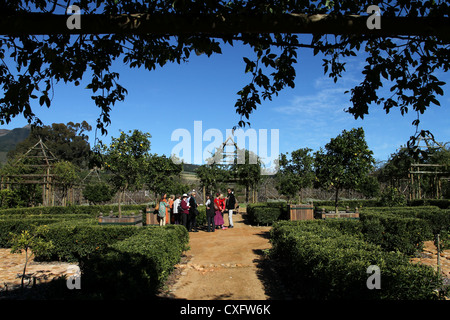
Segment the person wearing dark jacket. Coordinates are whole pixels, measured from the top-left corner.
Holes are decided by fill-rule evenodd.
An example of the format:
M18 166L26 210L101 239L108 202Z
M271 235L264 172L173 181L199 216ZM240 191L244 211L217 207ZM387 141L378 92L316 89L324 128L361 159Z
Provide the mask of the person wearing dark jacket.
M227 193L228 191L228 195L226 203L226 208L228 211L229 228L233 228L234 227L233 222L233 217L232 217L235 210L236 202L235 196L230 188L228 188Z
M188 231L198 232L197 227L196 218L198 210L197 207L198 206L195 199L196 193L194 190L191 194L189 201L189 227Z
M207 229L207 232L215 232L215 214L214 203L211 195L207 194L209 195L206 195L207 200L205 206L206 204Z

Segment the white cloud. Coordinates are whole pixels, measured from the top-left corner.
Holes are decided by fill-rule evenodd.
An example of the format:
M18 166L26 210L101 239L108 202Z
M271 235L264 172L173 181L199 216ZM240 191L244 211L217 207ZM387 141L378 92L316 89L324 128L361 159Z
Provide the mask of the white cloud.
M315 120L320 116L324 116L328 119L331 117L347 118L345 113L343 110L350 105L350 93L344 93L356 84L358 83L352 76L339 79L337 83L336 83L330 78L324 76L314 80L314 92L306 95L295 95L288 105L275 107L274 110L279 113L291 116L296 116L307 117L310 119L315 118Z

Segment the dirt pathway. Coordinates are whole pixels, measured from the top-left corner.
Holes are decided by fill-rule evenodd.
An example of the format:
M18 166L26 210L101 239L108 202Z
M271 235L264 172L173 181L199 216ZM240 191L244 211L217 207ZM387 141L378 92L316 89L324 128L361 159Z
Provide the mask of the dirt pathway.
M190 249L187 253L187 260L177 265L175 270L176 278L168 288L171 297L178 299L201 300L225 300L229 299L238 300L265 300L270 298L267 294L261 276L261 272L258 267L263 251L271 247L268 237L269 227L254 227L244 224L242 215L238 214L234 216L234 228L225 230L217 230L213 232L200 231L190 233ZM227 214L223 219L227 221Z
M33 280L38 284L49 282L64 275L68 277L73 276L79 273L79 269L76 263L74 264L62 262L35 262L33 258L28 264L26 270L27 279L24 283L29 287ZM25 253L12 254L10 249L0 248L0 296L8 290L13 290L19 288L21 285L21 276L22 276L25 263Z

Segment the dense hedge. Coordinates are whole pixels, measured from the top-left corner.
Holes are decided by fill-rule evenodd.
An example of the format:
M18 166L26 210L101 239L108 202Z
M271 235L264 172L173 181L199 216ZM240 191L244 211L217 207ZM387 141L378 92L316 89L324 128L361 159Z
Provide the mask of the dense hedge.
M60 221L59 219L53 218L28 219L27 219L8 218L10 219L0 219L0 248L9 248L10 246L9 242L10 238L10 232L18 234L25 230L29 230L36 226L50 224Z
M405 213L408 214L414 213L414 215L420 212L428 212L432 210L439 210L439 207L435 206L399 206L397 207L365 207L360 209L359 212L364 213L364 212L375 213L390 213L404 215Z
M130 226L98 225L98 221L89 214L54 214L49 213L38 215L0 215L0 247L9 247L9 232L19 233L23 230L30 230L40 225L48 225L47 232L40 236L54 244L50 250L35 258L38 260L78 262L82 270L82 292L64 291L65 298L79 298L83 299L110 298L130 299L154 297L155 293L170 273L175 265L180 259L182 252L186 250L189 242L189 236L185 227L179 225L134 227Z
M140 229L134 226L115 226L111 225L105 226L99 226L97 222L93 224L80 222L61 222L49 225L49 230L45 236L46 240L52 241L53 245L53 249L45 256L38 257L36 258L53 261L57 260L73 262L88 257L96 252L100 252L109 246L119 241L123 240L140 232Z
M248 204L246 213L248 221L252 224L263 225L268 225L273 223L278 220L286 220L289 216L289 211L288 206L286 202L267 202L263 203Z
M365 207L375 207L380 205L379 200L375 199L354 199L350 200L339 200L338 202L338 206L340 210L344 210L347 206L352 209L356 208L356 207L360 208ZM334 209L335 204L334 200L316 200L312 202L316 208L327 207L331 207Z
M352 209L357 208L374 207L378 207L382 206L382 202L377 199L359 199L345 200L338 200L338 206L340 210L344 210L347 206ZM450 199L420 199L418 200L413 200L407 201L407 206L435 206L441 209L445 209L450 208ZM312 202L316 208L327 207L334 207L334 200L316 200Z
M0 216L5 215L38 215L40 214L45 215L49 214L53 215L60 214L88 214L97 217L101 211L104 214L109 214L110 210L116 213L118 210L118 205L87 205L85 206L60 206L46 207L42 206L36 207L31 207L13 208L0 210ZM147 205L122 205L122 211L134 211L137 215L141 209L145 213Z
M187 250L189 236L186 229L179 225L168 225L164 227L155 226L142 228L142 231L122 241L117 242L102 251L85 258L81 259L83 288L83 295L87 295L101 299L137 299L152 298L172 271L175 264L179 262L182 252Z
M310 221L277 222L271 230L272 254L276 257L290 266L289 278L294 289L299 297L309 299L388 299L392 300L403 299L437 299L438 296L434 290L441 287L442 283L436 272L430 267L419 264L411 264L405 256L398 252L386 252L379 246L365 241L359 237L344 233L332 227L326 221L314 220ZM366 283L369 276L366 269L373 264L380 268L381 276L381 289L368 289Z
M420 206L416 207L368 208L363 209L360 214L361 220L367 222L369 218L370 220L376 219L384 225L379 227L379 231L387 232L387 230L392 229L391 224L400 224L404 218L416 218L427 223L421 225L422 229L421 231L416 228L404 230L399 230L396 232L414 233L421 232L421 235L426 236L426 240L434 240L436 235L439 234L442 241L441 245L443 245L447 248L450 247L450 209L444 210L434 206ZM372 228L376 227L374 224ZM405 220L406 223L409 220ZM417 224L416 227L420 227Z
M87 214L71 215L52 214L42 215L34 215L12 214L0 215L0 248L4 248L9 247L9 233L19 233L25 230L30 230L41 225L50 225L61 222L70 223L82 223L97 224L96 220L92 216Z
M48 225L48 229L45 235L40 235L46 240L51 241L53 245L51 250L47 251L46 255L36 257L37 260L59 261L67 261L71 262L76 261L81 257L103 248L115 242L135 234L139 229L133 226L99 226L97 220L87 219L75 219L72 217L68 219L65 216L60 218L49 218L41 217L14 219L0 219L0 247L6 248L10 247L9 238L9 233L19 233L24 230L31 230L35 227L41 225Z
M198 209L199 213L196 217L196 221L198 226L202 226L206 224L207 221L206 216L206 206L202 205L204 206L198 206Z
M450 209L450 199L418 199L416 200L412 200L408 201L408 206L436 206L440 208L441 209Z
M387 213L380 214L378 213L366 213L360 215L362 231L366 240L372 243L379 244L385 251L399 251L407 255L412 255L423 250L424 241L432 239L432 234L428 222L422 219L411 217L405 217Z

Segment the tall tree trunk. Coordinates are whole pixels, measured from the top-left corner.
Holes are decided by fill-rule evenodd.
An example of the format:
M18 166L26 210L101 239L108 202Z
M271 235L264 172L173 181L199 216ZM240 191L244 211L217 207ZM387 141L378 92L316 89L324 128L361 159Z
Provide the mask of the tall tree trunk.
M121 204L124 193L124 189L122 189L119 194L118 209L119 218L121 218Z
M26 272L26 270L28 262L28 248L25 248L25 262L22 276L21 283L21 288L23 291L24 287L24 280Z
M335 212L338 213L338 198L339 188L336 188L335 199Z
M118 209L119 213L119 217L120 219L122 215L121 208L121 204L122 200L124 200L125 191L126 191L128 187L128 183L126 183L122 190L120 195Z

